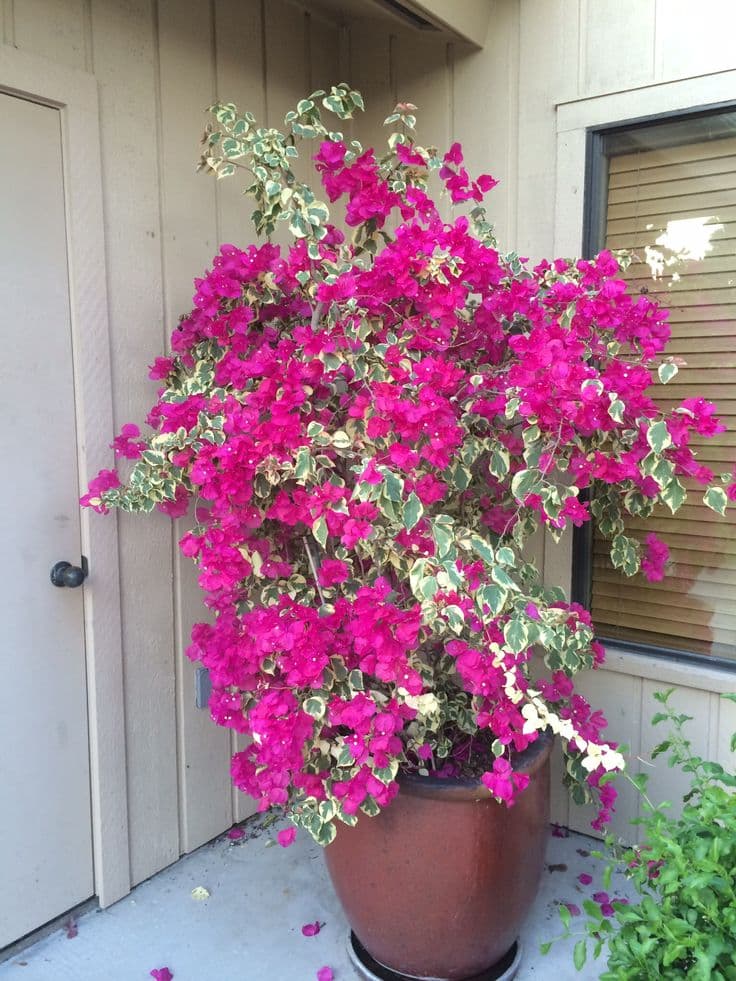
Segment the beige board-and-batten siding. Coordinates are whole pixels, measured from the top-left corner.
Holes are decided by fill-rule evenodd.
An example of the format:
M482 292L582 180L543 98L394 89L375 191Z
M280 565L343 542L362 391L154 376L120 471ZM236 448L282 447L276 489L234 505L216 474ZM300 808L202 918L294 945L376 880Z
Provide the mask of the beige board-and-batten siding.
M736 51L727 39L736 30L736 6L724 0L709 0L696 11L679 0L631 0L616 5L597 0L553 0L547 5L552 22L559 24L556 44L551 44L536 16L539 4L521 4L521 100L525 107L520 119L518 192L519 196L518 249L535 257L550 251L563 255L579 255L582 245L586 128L736 101ZM736 729L736 707L719 694L736 691L736 672L713 665L689 664L631 653L622 648L608 650L607 667L582 679L580 688L608 717L612 736L631 747L631 769L648 773L653 800L679 799L686 784L681 774L666 767L666 757L651 761L651 749L664 738L663 728L649 724L658 707L653 693L675 686L674 705L695 718L688 728L696 752L731 766L730 736ZM570 588L571 544L569 538L562 551L547 543L544 568L548 580ZM589 831L590 809L573 807L557 785L553 793L554 819L577 830ZM638 795L620 782L621 797L613 830L630 839L636 835L628 822L639 813ZM534 84L530 69L545 57L546 90Z
M736 100L736 50L731 42L736 30L736 5L730 0L707 0L696 9L683 0L501 0L493 3L486 45L480 52L450 44L445 65L426 63L424 52L410 42L407 51L393 41L388 77L407 78L400 90L423 108L431 104L430 133L436 142L442 131L442 99L450 118L445 132L463 142L470 170L491 172L502 181L488 200L501 245L535 260L550 255L579 256L582 246L586 126ZM651 750L665 735L649 723L657 708L653 693L668 687L678 688L672 703L695 718L690 729L695 751L731 766L730 736L736 729L736 706L719 695L736 690L736 673L713 666L689 665L610 650L607 667L580 678L579 688L608 717L612 737L629 746L632 772L647 771L654 799L678 799L684 788L683 778L661 759L652 767ZM530 549L543 566L547 580L570 590L572 563L572 535L558 546L537 536ZM557 752L552 794L553 820L591 834L592 809L572 806L560 780L561 755ZM613 829L629 840L637 834L628 822L639 814L639 799L630 786L619 780L620 796ZM363 85L369 106L386 100L371 98L375 91L385 91L385 77L378 76L378 88ZM430 99L414 96L420 79ZM420 110L420 128L427 117Z
M142 418L154 394L143 367L163 351L178 316L190 307L193 278L209 263L219 241L250 242L247 211L234 180L217 184L193 172L205 106L216 97L239 102L276 124L294 101L313 87L345 79L363 91L369 112L354 128L366 144L380 137L381 121L397 100L414 101L420 108L420 139L427 144L462 140L471 171L489 171L502 180L488 207L502 242L533 258L575 246L576 238L555 232L569 227L571 209L556 192L559 178L571 185L573 199L582 200L577 133L558 141L557 104L732 68L735 8L728 0L710 0L694 9L681 0L544 0L492 0L489 33L482 51L439 34L415 32L375 16L370 0L349 6L349 14L324 14L316 5L278 0L4 0L4 44L95 77L99 97L113 399L116 425ZM139 882L248 814L248 802L231 790L227 771L233 740L193 706L193 670L182 654L190 627L201 609L192 571L178 556L175 543L181 532L166 519L119 516L119 531L128 805L132 882ZM643 673L629 660L591 678L614 723L641 752L647 747ZM685 702L698 709L699 730L723 759L732 712L712 696L717 680L695 678L696 688L683 681ZM551 580L569 584L569 549L553 550L538 538L534 548ZM586 826L555 789L555 818ZM697 87L685 82L682 97L699 98ZM111 465L103 454L89 468Z
M509 68L503 43L487 72L469 44L452 44L441 33L422 35L384 18L377 21L367 0L364 18L348 20L290 0L4 0L1 23L5 47L94 81L98 94L111 371L115 425L142 420L156 393L144 367L166 350L169 335L180 314L191 308L192 281L210 262L219 242L249 243L249 209L235 180L218 183L194 172L206 106L217 98L232 100L274 124L307 91L346 79L367 92L368 116L354 127L366 144L381 136L381 122L399 99L416 101L423 108L423 139L441 144L461 134L453 128L456 94L502 86ZM230 733L214 726L206 709L195 709L193 667L183 656L191 625L202 613L193 570L179 556L175 543L184 531L159 514L146 518L117 516L122 628L127 809L131 883L138 883L251 813L251 801L231 789L228 763L235 744ZM502 107L493 124L469 139L471 166L478 169L494 147L503 147L512 122ZM127 888L128 876L121 869L106 891L97 883L106 903L113 901ZM88 473L112 465L112 453L100 445L87 461ZM499 194L494 205L500 224L506 226L505 195ZM92 753L109 760L115 754L95 745ZM499 153L505 169L508 153Z

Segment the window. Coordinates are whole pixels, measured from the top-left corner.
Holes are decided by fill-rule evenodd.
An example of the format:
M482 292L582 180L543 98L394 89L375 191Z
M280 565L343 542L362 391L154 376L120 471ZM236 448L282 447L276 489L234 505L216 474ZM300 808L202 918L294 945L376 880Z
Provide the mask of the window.
M730 471L736 456L736 112L732 109L593 133L590 143L586 252L593 253L604 247L632 251L634 259L624 275L632 290L646 291L669 308L672 337L666 354L681 359L678 376L655 394L663 407L670 408L693 395L714 401L729 432L700 443L699 459L717 474ZM671 560L665 580L651 584L641 574L628 580L611 566L607 543L592 532L578 538L574 576L578 598L589 605L600 637L628 647L736 659L736 508L730 507L725 521L703 505L700 484L688 484L696 493L675 515L659 510L647 521L629 518L626 532L641 540L651 530L669 544Z

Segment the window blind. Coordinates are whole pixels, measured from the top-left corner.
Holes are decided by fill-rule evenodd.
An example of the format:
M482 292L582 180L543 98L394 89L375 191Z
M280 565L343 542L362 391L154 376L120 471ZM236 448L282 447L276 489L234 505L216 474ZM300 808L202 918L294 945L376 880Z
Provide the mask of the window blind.
M643 149L609 158L605 247L633 251L634 260L624 275L632 292L645 291L669 308L672 337L666 353L686 361L670 384L652 389L657 402L668 409L689 396L702 396L718 404L719 415L729 431L710 440L693 438L699 459L717 474L730 470L736 457L736 138L727 137L684 145ZM641 541L652 530L670 546L670 564L664 582L650 583L640 574L629 580L611 567L607 543L596 534L593 546L592 616L601 637L736 659L736 509L729 507L725 521L702 504L703 488L684 481L695 493L675 515L659 508L649 520L628 518L627 532Z

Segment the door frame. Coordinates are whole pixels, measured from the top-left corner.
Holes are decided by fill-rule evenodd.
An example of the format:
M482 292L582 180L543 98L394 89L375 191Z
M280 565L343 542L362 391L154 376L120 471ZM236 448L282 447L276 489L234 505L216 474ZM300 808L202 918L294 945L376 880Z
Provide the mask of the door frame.
M94 76L0 45L0 91L60 110L68 265L78 471L81 492L100 468L114 465L109 443L113 432L112 385L107 297L100 138L97 84ZM81 515L81 545L91 570L84 592L84 616L91 786L94 884L101 906L109 905L130 892L130 876L120 598L117 519L114 515L104 519L84 508Z

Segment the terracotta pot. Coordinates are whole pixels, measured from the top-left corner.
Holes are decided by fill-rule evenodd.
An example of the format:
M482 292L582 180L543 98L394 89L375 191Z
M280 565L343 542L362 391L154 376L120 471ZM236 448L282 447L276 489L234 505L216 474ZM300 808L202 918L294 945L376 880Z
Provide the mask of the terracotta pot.
M355 936L378 963L408 977L455 980L471 978L495 965L512 946L538 891L549 833L549 761L553 740L547 733L516 760L515 770L530 774L530 783L511 809L494 801L480 782L404 775L400 779L400 794L376 817L361 816L355 828L339 825L336 840L325 849L326 865Z

